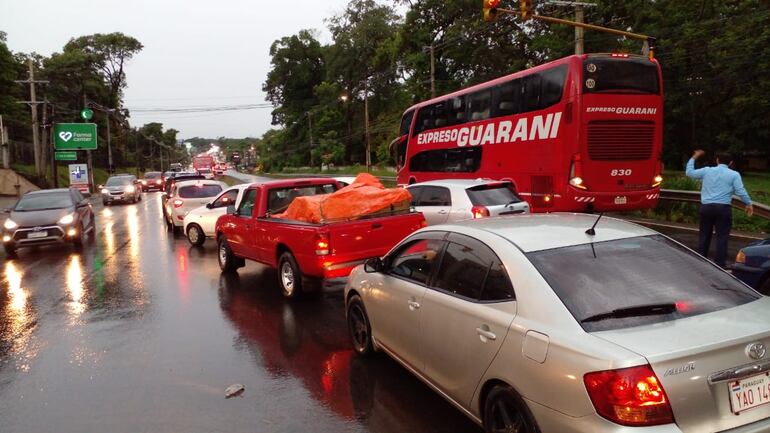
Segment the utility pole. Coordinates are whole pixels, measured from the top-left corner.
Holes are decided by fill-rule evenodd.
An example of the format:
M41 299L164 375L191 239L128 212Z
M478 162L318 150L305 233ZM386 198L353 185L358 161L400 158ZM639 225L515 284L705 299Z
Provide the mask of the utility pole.
M366 150L366 160L367 172L371 172L371 146L370 142L369 121L368 88L368 82L365 86L364 101L365 134Z
M91 192L95 192L94 178L93 175L93 159L91 150L87 150L87 165L89 180L89 188L94 190ZM86 95L84 91L83 98L83 108L88 107L88 101ZM84 122L88 122L85 120L84 118Z
M25 103L29 105L31 109L32 130L33 140L33 150L35 165L36 175L39 179L44 175L42 170L41 147L39 138L38 105L42 103L36 99L36 84L47 84L49 81L34 79L34 67L32 59L28 59L28 73L29 75L27 80L15 80L16 83L30 84L30 101L19 101L19 103Z
M584 52L584 28L577 26L575 29L575 54L582 55ZM576 4L575 11L575 21L579 23L584 23L585 16L584 11L584 6L580 4Z
M309 136L310 159L310 166L314 168L314 162L313 149L314 145L313 142L312 121L312 110L308 112Z
M10 157L8 143L8 136L7 129L4 127L2 115L0 115L0 145L2 148L2 160L4 169L10 169Z
M435 75L435 48L433 44L423 47L423 52L429 52L430 56L430 78L431 98L436 98Z
M108 157L108 172L111 176L113 173L113 158L111 146L111 130L110 126L111 122L111 110L106 110L107 118L107 135Z

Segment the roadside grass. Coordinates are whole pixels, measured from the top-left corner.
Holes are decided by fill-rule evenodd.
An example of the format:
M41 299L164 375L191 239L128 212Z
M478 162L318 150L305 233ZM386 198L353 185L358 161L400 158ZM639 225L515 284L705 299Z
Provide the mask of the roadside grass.
M744 185L753 201L764 204L770 205L770 173L760 173L752 172L750 173L742 173L742 177ZM686 177L684 171L666 171L664 174L664 182L662 186L665 189L698 191L700 188L700 182Z

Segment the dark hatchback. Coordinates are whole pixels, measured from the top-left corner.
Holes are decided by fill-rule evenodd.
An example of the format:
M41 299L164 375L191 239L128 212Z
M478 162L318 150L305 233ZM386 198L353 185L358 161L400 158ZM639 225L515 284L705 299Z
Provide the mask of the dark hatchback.
M94 230L94 213L90 203L77 189L53 189L31 192L24 195L9 212L9 216L3 224L2 235L3 243L6 253L13 255L18 248L54 244L71 244L77 247L82 246L84 237Z
M735 276L764 295L770 296L770 238L764 240L755 242L740 250L733 265L732 270L734 276Z
M157 191L162 191L164 188L164 180L163 176L161 172L146 172L141 182L142 191L146 192L154 190Z

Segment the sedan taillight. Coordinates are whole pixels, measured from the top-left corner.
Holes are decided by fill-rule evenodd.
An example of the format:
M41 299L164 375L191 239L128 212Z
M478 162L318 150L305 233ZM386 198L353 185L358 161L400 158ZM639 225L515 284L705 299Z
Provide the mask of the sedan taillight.
M598 414L611 421L621 425L637 427L674 423L673 412L666 394L656 375L649 365L628 368L588 373L584 376L584 383L593 404Z

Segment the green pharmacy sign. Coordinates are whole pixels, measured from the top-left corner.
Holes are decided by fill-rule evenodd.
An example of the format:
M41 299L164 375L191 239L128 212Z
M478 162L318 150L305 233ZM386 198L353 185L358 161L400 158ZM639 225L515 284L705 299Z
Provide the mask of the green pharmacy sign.
M54 144L56 150L93 150L97 149L97 129L96 124L90 123L59 123L54 125Z

